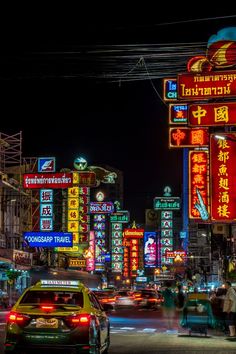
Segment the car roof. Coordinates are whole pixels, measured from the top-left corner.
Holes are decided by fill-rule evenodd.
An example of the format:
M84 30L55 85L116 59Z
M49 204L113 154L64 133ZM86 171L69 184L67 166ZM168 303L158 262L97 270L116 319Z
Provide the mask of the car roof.
M91 291L79 281L77 280L43 280L42 278L42 280L38 282L34 285L27 289L30 290L40 290L65 291Z

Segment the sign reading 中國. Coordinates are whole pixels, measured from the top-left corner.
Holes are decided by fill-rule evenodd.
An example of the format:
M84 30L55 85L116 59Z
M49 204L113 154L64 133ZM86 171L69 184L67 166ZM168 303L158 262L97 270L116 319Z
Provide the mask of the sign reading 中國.
M47 248L62 247L72 247L73 239L73 234L70 232L48 232L42 231L44 232L24 232L23 237L24 235L24 240L26 240L29 245L29 247L43 247Z

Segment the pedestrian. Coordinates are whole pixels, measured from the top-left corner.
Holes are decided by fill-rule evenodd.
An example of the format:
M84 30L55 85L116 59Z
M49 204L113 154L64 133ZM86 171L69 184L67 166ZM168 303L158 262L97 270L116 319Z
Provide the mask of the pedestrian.
M180 283L177 287L178 291L176 296L175 305L176 303L176 308L178 311L182 311L185 303L185 295L183 291L182 285Z
M175 314L175 308L176 296L174 292L172 291L170 282L166 282L166 287L164 291L162 293L163 297L163 301L164 300L162 304L163 316L165 318L167 327L167 331L171 331L173 330L173 326Z
M235 322L236 324L236 293L234 289L231 285L231 283L230 281L226 281L225 283L225 287L227 290L224 301L223 310L225 317L226 323L229 329L229 336L231 337L235 337L236 335Z

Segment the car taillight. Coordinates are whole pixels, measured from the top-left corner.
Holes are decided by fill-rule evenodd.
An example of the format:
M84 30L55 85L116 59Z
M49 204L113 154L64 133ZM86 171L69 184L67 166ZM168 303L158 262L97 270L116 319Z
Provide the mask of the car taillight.
M88 314L80 314L76 315L67 316L65 320L68 326L73 328L74 327L86 325L90 324L91 316Z
M14 323L15 323L20 326L24 326L30 321L30 317L26 315L15 312L10 312L8 316L7 317L7 322L11 324Z

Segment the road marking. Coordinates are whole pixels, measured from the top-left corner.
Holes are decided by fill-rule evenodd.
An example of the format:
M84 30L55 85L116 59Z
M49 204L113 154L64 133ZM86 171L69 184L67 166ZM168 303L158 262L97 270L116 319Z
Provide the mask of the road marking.
M154 328L145 328L141 331L144 332L154 332L158 329Z
M134 327L122 327L119 329L124 330L133 330L136 328Z

